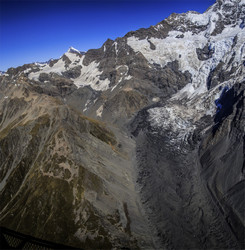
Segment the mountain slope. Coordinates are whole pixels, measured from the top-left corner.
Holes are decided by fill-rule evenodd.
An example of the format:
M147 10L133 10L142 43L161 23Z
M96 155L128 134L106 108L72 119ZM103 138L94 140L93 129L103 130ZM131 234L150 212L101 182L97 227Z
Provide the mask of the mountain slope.
M241 0L219 0L202 15L193 11L181 14L173 14L162 22L148 28L130 32L114 41L108 39L101 48L83 53L71 47L61 58L45 63L27 64L17 68L11 68L0 77L0 148L1 197L0 220L1 225L41 238L84 248L111 248L200 249L244 249L244 198L245 194L244 181L244 105L245 47L244 38L245 2Z
M70 245L93 248L102 246L106 248L118 245L123 241L123 245L135 248L134 239L141 238L140 234L148 234L143 224L141 228L134 228L136 223L137 227L142 223L142 215L136 202L138 198L134 190L133 181L134 174L130 168L131 164L129 161L132 142L121 140L121 148L118 148L117 139L111 131L102 123L83 116L57 99L38 92L28 81L23 80L17 91L14 85L7 91L8 97L1 104L1 172L1 225L35 236ZM128 220L129 212L132 220Z

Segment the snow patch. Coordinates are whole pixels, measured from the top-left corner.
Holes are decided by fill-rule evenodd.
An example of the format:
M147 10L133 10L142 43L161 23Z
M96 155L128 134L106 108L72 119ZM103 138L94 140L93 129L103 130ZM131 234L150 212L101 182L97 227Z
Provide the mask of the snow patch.
M84 107L83 111L84 113L87 109L88 104L89 106L90 100L89 98L85 104L85 109Z
M153 38L146 40L147 39L140 40L135 37L129 37L127 40L128 45L136 52L141 52L151 65L155 63L161 65L163 68L169 62L173 61L178 60L180 68L183 71L187 70L192 71L196 71L201 64L197 57L196 51L195 49L199 47L204 47L207 39L198 40L199 36L193 37L190 32L185 33L185 39L180 39L176 38L177 32L170 32L168 37L164 39ZM156 47L155 51L151 49L148 40L153 43Z
M43 73L49 74L50 73L55 73L59 75L62 75L62 73L78 65L82 65L81 71L81 75L77 78L74 79L74 83L77 87L81 87L90 85L94 90L101 91L107 90L109 87L110 82L109 79L101 80L99 76L103 73L98 69L99 64L94 61L92 62L87 66L83 65L83 60L85 56L83 55L81 59L76 53L70 53L68 52L64 54L70 59L72 63L68 66L68 68L65 67L65 63L61 57L51 68L48 64L38 72L33 72L28 75L29 79L38 81L40 74Z
M100 91L104 91L108 89L109 87L110 82L108 78L104 79L106 80L101 80L100 77L102 73L103 72L98 69L99 64L94 61L87 66L83 65L81 70L81 74L78 78L74 79L74 84L78 87L88 86L88 85L95 90Z
M72 63L71 62L70 68L72 68L72 64L73 66L75 62L79 62L80 60L80 58L78 54L76 53L71 52L67 52L63 55L67 56Z
M245 0L241 0L239 4L240 6L245 5Z
M33 80L38 81L39 77L41 73L45 73L48 74L52 72L53 73L55 73L59 75L62 75L62 71L63 73L66 69L65 68L65 62L61 59L57 61L53 66L54 67L49 67L51 66L47 65L39 71L37 72L31 72L28 76L29 79Z
M81 52L73 47L70 47L68 51L68 53L76 53L80 54Z
M119 85L117 84L111 88L111 92Z
M33 69L29 68L25 70L24 69L23 73L27 73L31 71Z
M133 76L129 75L125 77L124 80L129 80L133 78L131 77Z
M34 64L39 67L44 67L49 64L45 63L41 63L35 62Z
M118 55L118 46L117 42L114 42L112 46L116 47L115 48L116 55Z
M156 97L152 98L152 101L155 102L159 102L160 100L160 98L159 97Z
M98 117L102 117L103 109L103 105L101 105L96 112L96 114Z
M188 12L187 15L187 17L191 22L197 24L195 25L203 26L208 24L209 23L209 19L207 17L208 13L201 14L199 13Z

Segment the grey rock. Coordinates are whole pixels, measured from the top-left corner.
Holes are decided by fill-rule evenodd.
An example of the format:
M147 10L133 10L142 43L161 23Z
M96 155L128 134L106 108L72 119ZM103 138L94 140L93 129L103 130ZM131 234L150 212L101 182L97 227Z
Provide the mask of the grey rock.
M51 60L49 64L50 67L53 67L54 64L58 62L58 59L54 59L56 60Z
M237 67L230 67L232 68L228 71L223 69L227 66L223 63L225 62L220 62L215 69L211 71L207 79L207 88L210 89L211 89L219 84L232 78L237 71ZM232 62L232 57L228 64L231 64Z
M45 73L41 73L39 76L39 80L40 82L49 81L50 79L50 78L49 74Z
M79 65L66 71L62 73L63 76L67 78L74 78L72 79L79 77L81 74L81 70L82 66Z
M210 59L214 53L214 49L212 49L211 50L210 45L206 44L202 49L198 48L196 50L197 55L199 60L204 61Z

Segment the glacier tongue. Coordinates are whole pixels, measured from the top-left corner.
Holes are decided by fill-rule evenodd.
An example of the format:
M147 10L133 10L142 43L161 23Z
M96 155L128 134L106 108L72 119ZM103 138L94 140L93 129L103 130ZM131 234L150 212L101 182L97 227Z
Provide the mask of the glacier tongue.
M152 126L160 129L160 133L164 133L169 139L169 143L175 146L180 147L182 143L185 143L188 138L194 131L196 127L193 120L194 117L197 118L198 114L197 110L187 109L185 107L175 104L170 105L160 108L155 108L148 110L149 114L149 120Z

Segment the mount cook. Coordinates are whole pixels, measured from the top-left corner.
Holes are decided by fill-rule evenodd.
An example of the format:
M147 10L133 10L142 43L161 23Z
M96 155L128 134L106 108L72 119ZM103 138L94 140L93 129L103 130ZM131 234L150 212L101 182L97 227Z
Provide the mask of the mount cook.
M245 146L245 120L244 103L245 69L245 0L218 0L203 14L192 11L181 14L173 14L158 24L148 28L130 32L114 40L108 39L100 49L92 49L83 53L71 47L61 58L44 63L33 63L10 69L0 77L0 225L36 237L85 249L127 248L132 249L244 249L245 207L245 166L244 162Z

